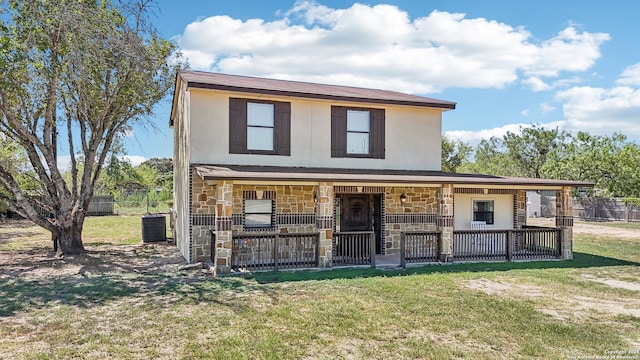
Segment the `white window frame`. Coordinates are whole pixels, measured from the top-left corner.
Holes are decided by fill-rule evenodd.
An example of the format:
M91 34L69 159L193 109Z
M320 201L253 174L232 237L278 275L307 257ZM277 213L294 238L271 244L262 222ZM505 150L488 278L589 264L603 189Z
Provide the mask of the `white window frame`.
M357 110L347 109L347 130L346 149L347 155L370 155L371 149L371 112L368 110ZM363 116L366 114L366 127L362 126L365 123L359 124L356 122L364 120ZM363 139L367 139L364 143L358 144L353 143Z
M268 199L243 199L244 227L250 229L268 229L273 228L274 200ZM256 205L259 209L254 210L250 208ZM258 220L262 218L262 222ZM246 210L252 210L249 212ZM266 220L268 217L268 223Z
M495 200L493 199L472 199L471 210L472 214L471 219L473 221L485 221L487 225L494 225L495 223L496 210L495 207ZM476 211L476 203L479 203L477 202L491 203L491 209L490 213L492 214L490 222L483 218L481 219L476 218L476 213L489 213L489 211Z
M274 151L275 112L275 108L274 104L253 102L247 102L247 150L270 151Z

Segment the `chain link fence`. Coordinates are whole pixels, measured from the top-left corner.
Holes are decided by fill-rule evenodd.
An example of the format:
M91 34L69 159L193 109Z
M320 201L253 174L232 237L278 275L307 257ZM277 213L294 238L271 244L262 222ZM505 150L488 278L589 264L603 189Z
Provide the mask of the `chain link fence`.
M88 216L128 215L139 215L148 214L169 213L173 205L172 194L164 190L157 191L139 190L125 190L115 195L111 194L105 195L94 195L90 204L88 211Z

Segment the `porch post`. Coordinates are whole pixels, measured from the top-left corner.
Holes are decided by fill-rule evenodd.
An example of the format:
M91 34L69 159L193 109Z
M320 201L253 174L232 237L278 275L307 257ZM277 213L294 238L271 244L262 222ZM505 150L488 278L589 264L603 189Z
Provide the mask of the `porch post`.
M231 269L232 241L232 227L233 223L232 219L233 209L233 181L218 181L216 189L216 218L215 225L216 233L215 266L217 273L228 273Z
M453 240L454 218L454 188L453 184L443 184L439 191L438 195L439 203L437 221L437 225L438 229L441 233L441 244L439 260L443 262L449 262L453 261Z
M556 192L556 227L560 230L561 252L561 257L564 259L573 259L572 245L573 233L572 229L573 225L573 214L572 193L572 189L570 186L566 186Z
M522 189L518 189L515 196L514 201L514 229L522 229L523 226L526 225L526 217L527 219L526 210L526 191Z
M317 201L316 208L316 223L319 234L319 262L318 266L322 268L330 268L332 265L332 248L333 232L334 216L333 211L334 197L333 184L331 183L322 182L318 184L316 196Z

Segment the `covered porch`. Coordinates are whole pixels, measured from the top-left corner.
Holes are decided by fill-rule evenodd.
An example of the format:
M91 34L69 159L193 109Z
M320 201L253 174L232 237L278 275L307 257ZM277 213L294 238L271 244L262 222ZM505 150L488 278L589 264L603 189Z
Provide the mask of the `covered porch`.
M572 186L590 185L552 180L508 178L432 172L393 172L356 170L344 173L329 169L288 169L198 166L193 169L191 229L193 259L199 261L211 260L219 272L350 267L404 267L416 264L480 261L515 261L567 259L572 258ZM532 189L553 190L557 193L555 227L534 227L526 224L526 191Z

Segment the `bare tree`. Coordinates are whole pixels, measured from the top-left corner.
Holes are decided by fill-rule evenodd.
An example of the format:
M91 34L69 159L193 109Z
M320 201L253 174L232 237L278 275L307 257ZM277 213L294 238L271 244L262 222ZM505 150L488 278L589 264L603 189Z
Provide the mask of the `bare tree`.
M174 46L157 35L147 18L150 0L113 2L108 0L38 0L22 1L3 1L1 11L6 13L0 21L0 104L0 132L17 143L25 153L30 167L27 171L39 185L38 191L25 191L16 177L16 172L0 163L0 198L15 212L48 230L60 240L60 252L68 254L78 253L84 250L81 236L86 212L105 161L113 146L138 122L147 122L154 105L165 96L171 86L178 62L172 60ZM58 166L58 150L70 156L70 180L65 181ZM48 213L55 214L55 223L46 219Z

